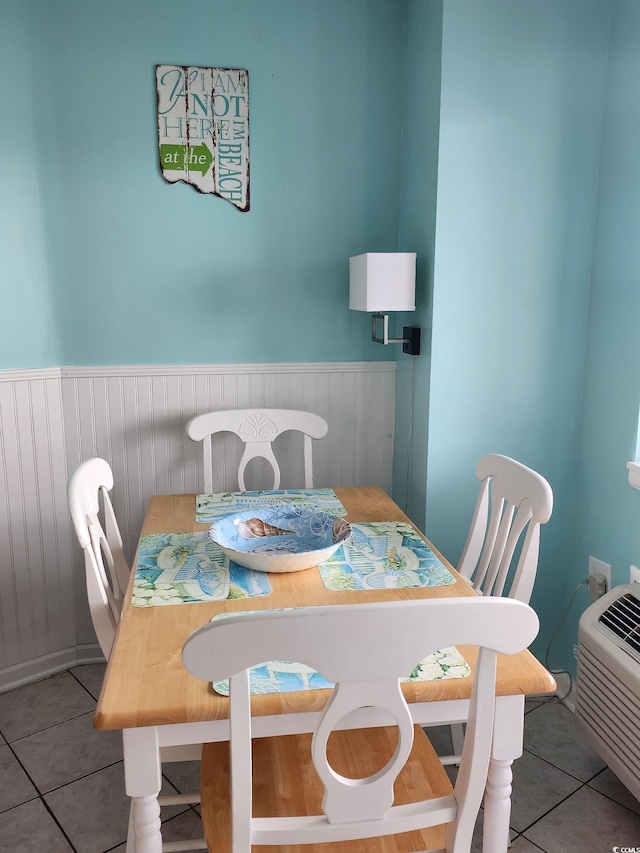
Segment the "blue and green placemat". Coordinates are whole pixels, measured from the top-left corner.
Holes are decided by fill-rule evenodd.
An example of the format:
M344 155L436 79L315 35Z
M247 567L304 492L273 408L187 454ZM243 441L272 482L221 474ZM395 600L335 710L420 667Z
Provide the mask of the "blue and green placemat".
M295 661L271 661L252 667L249 671L250 693L261 694L332 688L334 684L328 681L319 673L308 666ZM468 677L471 673L470 666L454 646L439 650L424 658L403 681L408 682L439 680ZM229 680L223 680L211 683L214 691L225 696L229 696ZM238 611L218 614L212 618L211 622L243 615L257 611Z
M336 515L343 516L348 513L331 488L320 488L316 489L269 490L244 492L231 492L196 495L196 521L200 523L212 523L219 517L278 504L286 503L288 507L294 507L318 509Z
M290 661L271 661L264 664L251 668L249 674L251 694L261 694L330 688L335 686L312 668L299 663ZM471 672L470 667L455 647L449 647L438 651L424 658L403 681L408 682L439 680L467 677ZM225 680L212 683L214 691L225 696L229 696L229 681Z
M393 522L352 523L352 538L334 553L331 558L318 566L325 587L332 591L365 590L438 586L454 584L456 580L409 523Z
M206 532L177 534L154 534L143 537L140 541L132 595L132 605L139 607L205 602L263 596L271 593L271 586L265 573L243 568L230 561L218 546L212 542Z

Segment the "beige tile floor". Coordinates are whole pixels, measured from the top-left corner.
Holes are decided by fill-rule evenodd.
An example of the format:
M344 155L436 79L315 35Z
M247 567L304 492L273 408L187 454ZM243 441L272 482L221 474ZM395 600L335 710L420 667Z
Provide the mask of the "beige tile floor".
M124 853L128 816L128 801L124 794L121 738L118 733L96 732L92 727L92 715L105 667L92 665L76 668L28 686L0 695L0 852L5 853ZM512 853L569 853L611 853L614 847L640 847L640 805L574 730L571 713L556 699L527 703L524 756L513 766ZM163 810L163 834L166 840L192 839L202 834L196 809L182 806ZM164 766L164 792L189 792L197 787L196 768L188 764ZM432 732L435 745L449 752L446 729ZM480 827L472 849L481 851Z

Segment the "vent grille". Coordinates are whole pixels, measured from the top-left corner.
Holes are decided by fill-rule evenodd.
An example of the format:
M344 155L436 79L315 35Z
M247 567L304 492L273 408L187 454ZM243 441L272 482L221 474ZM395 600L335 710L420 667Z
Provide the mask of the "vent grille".
M640 799L640 665L640 591L637 585L629 584L612 589L603 599L592 604L581 616L578 634L578 672L574 721L578 730L636 798Z
M618 677L606 646L588 648L584 640L578 647L578 674L575 721L578 729L596 751L630 790L636 798L640 798L640 732L636 721L640 715L640 700L637 683L632 679Z
M606 630L618 646L631 654L636 660L640 661L640 599L628 592L616 600L602 613L598 620L599 625Z

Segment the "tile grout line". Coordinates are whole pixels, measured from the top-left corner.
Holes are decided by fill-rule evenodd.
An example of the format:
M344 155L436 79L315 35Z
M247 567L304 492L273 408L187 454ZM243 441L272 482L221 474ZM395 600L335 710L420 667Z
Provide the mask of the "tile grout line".
M602 796L619 807L638 817L638 813L606 794L590 786L589 782L596 778L602 772L602 770L592 776L588 781L582 782L578 788L556 803L548 810L529 825L519 832L520 835L523 835L558 807L569 800L585 788L587 788L591 791ZM526 840L533 844L530 839L525 836ZM554 767L556 765L549 765Z
M559 806L564 803L586 786L587 782L582 782L580 786L569 794L561 799L529 825L518 832L522 835L529 830L553 811ZM529 841L528 837L526 840Z
M542 848L534 842L524 836L519 836L524 838L527 843L533 846L536 850L540 850L541 852L542 853L550 853L544 848Z
M42 796L48 796L48 795L59 791L75 783L88 778L106 770L121 764L123 760L119 758L119 760L107 764L103 767L96 769L55 787L45 792Z
M11 808L15 808L37 798L42 798L42 795L38 787L29 773L10 744L7 742L6 746L9 748L14 758L32 784L35 791L35 795L22 803L18 804ZM0 813L3 813L11 809L7 809Z
M67 841L73 853L78 853L77 849L72 843L70 839L65 831L57 819L55 815L47 803L43 796L39 796L45 808Z
M9 742L5 744L10 750L15 759L33 786L36 793L34 796L11 808L18 808L37 799L39 800L69 844L73 853L77 853L77 850L47 803L35 782L21 761ZM8 809L0 814L5 814L12 809Z
M17 692L25 688L57 678L62 675L67 674L71 676L76 683L80 685L97 706L97 699L83 683L72 673L70 669L67 669L26 685L22 685L4 693L0 694L0 698ZM57 722L16 738L11 741L13 743L34 735L83 716L89 713L94 713L95 707L89 711L84 711L73 715ZM3 731L0 727L0 736L4 741L0 746L5 745L9 745L10 741Z
M559 771L582 785L586 784L602 772L606 768L603 768L595 773L589 780L583 780L566 770L554 764L550 760L538 755L530 749L523 747L523 755L525 751L530 755Z
M16 738L11 741L5 740L7 745L19 742L67 723L80 718L89 714L94 714L93 710L80 713L58 721L57 722Z
M111 763L50 789L45 793L40 790L13 748L12 744L36 735L83 716L94 711L87 711L67 718L18 738L11 742L5 739L5 744L29 780L34 789L34 795L28 799L11 807L16 808L38 799L50 816L69 844L73 853L78 853L77 849L73 844L46 800L47 795L60 791L72 784L88 778L116 765L123 763L123 758ZM184 809L166 820L169 822L192 811L200 821L200 816L192 806L188 805ZM95 702L98 702L89 689L71 670L66 670L72 677ZM163 773L162 778L175 793L182 793L179 787L175 784ZM110 847L109 851L116 849L127 841L126 834L123 840ZM10 811L12 809L5 809L3 813Z
M638 813L628 806L611 796L591 786L590 783L607 769L612 769L605 763L604 767L597 771L585 781L581 779L565 769L555 764L551 761L541 756L529 749L523 746L523 752L527 752L534 757L564 774L569 777L581 783L579 787L568 796L571 796L586 786L615 804L625 809L632 814L638 815Z
M29 772L20 759L12 744L60 725L83 716L88 712L84 712L80 714L73 715L50 726L46 726L20 738L10 741L5 737L4 733L0 731L7 747L35 790L34 796L11 808L18 808L37 799L42 805L64 837L73 853L79 853L50 806ZM93 774L85 774L85 775L52 789L45 793L49 794L61 789L72 783ZM80 682L71 671L66 670L72 677L91 697L93 701L97 701L85 685ZM101 769L113 766L119 762L114 762ZM12 809L8 809L1 812L4 814Z
M91 697L97 705L98 697L94 696L89 689L74 673L71 669L67 670L67 671L75 680Z
M524 836L522 833L519 833L511 839L509 843L509 847L511 847L515 841L516 841L520 838L522 838L529 844L539 850L543 853L548 853L550 852L541 847L537 844Z

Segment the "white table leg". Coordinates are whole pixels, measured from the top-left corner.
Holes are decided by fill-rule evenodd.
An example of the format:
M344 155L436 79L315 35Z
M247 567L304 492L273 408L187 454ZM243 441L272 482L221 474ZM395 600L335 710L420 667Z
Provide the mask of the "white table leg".
M483 853L506 853L509 845L509 821L510 823L512 780L511 761L499 761L492 759L490 763L484 802L483 847Z
M513 760L522 755L524 717L524 696L507 696L497 698L492 748L492 752L484 801L483 853L506 853L509 845L509 830L511 807L512 775L511 767Z
M158 801L161 785L161 767L157 731L153 726L148 728L128 729L123 730L123 739L126 793L132 798L132 806L127 845L127 853L162 853L162 843L160 813Z
M134 829L133 826L133 805L131 802L130 806L127 836L126 848L125 853L135 853Z

